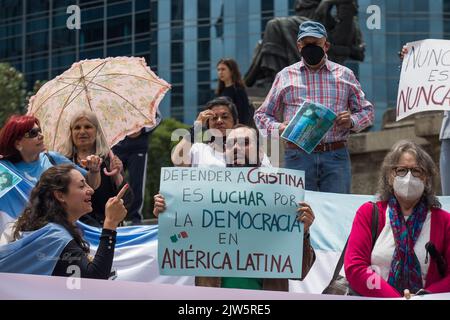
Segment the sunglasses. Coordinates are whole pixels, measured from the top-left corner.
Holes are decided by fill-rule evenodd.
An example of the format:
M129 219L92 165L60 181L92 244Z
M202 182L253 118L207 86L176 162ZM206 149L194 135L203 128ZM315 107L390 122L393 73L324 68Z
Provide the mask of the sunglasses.
M35 127L33 128L24 134L25 139L26 138L30 138L31 139L36 137L40 134L41 134L42 132L41 128L37 128Z

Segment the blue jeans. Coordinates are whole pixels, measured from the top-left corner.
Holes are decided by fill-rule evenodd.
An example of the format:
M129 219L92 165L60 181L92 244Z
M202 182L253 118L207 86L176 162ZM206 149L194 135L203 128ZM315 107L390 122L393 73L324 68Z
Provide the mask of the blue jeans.
M442 189L442 195L446 196L450 196L450 139L444 139L441 141L440 162L440 174Z
M351 165L349 153L347 148L343 148L332 151L320 152L308 154L300 149L285 149L285 168L305 171L305 186L306 190L325 192L342 193L349 194L351 189Z

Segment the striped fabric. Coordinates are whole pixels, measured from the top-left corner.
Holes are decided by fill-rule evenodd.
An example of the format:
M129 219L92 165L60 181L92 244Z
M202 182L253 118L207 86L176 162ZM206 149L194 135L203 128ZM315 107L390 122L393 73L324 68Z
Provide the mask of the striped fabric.
M327 60L325 64L317 71L312 71L306 67L302 61L287 67L277 74L271 89L264 102L255 113L255 122L258 128L270 131L278 128L281 122L291 120L304 101L320 103L326 106L336 113L349 110L352 114L353 131L358 132L371 125L374 118L374 107L366 98L358 81L351 70L346 67ZM334 125L327 134L322 142L346 141L351 130L341 129ZM282 120L277 116L282 113Z
M395 287L401 295L405 289L409 289L414 294L423 287L422 280L422 274L420 264L414 251L414 247L422 229L422 227L429 211L423 198L415 207L410 217L405 221L404 217L401 211L400 205L395 197L391 197L389 201L389 217L396 245L389 274L388 282L391 286Z

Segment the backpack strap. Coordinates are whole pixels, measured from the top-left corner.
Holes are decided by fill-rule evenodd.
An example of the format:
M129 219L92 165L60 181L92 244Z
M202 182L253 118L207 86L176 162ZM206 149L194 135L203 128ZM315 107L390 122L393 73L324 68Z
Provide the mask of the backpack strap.
M379 216L378 207L376 203L372 202L372 221L371 225L372 243L372 251L375 244L377 238L378 230ZM336 280L343 266L344 262L344 258L348 242L348 238L347 240L340 257L333 274L333 276L331 280L332 281Z

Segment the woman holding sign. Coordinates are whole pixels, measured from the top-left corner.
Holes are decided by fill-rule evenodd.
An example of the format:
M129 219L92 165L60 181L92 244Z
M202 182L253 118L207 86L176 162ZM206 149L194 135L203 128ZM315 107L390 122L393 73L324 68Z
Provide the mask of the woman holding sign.
M129 185L125 185L116 196L109 199L105 206L105 219L96 255L93 259L89 256L89 245L82 237L76 225L78 219L93 210L91 200L93 191L79 171L75 170L75 166L66 164L52 167L43 173L37 185L32 191L28 205L14 226L14 241L5 245L0 246L0 272L6 272L62 276L69 276L73 275L84 278L107 279L110 277L116 238L116 229L118 225L124 218L127 212L123 204L122 198Z
M288 279L266 279L254 278L232 277L196 277L195 282L197 286L248 289L263 290L288 291L289 287ZM253 148L260 147L256 140L257 135L255 134L254 129L244 126L240 126L231 131L228 138L234 143L226 144L230 147L226 151L235 154L241 147L245 156L244 166L238 157L230 157L234 160L231 166L236 167L248 167L253 166L249 158ZM299 277L301 281L306 277L315 260L315 254L310 242L309 230L315 218L312 208L306 202L299 202L297 212L297 220L304 224L303 252L302 267L302 273ZM154 196L154 209L153 214L157 217L166 210L166 205L164 195L158 194ZM261 160L258 161L257 167L261 166ZM255 154L260 154L259 150L256 150ZM263 158L260 155L259 159Z

